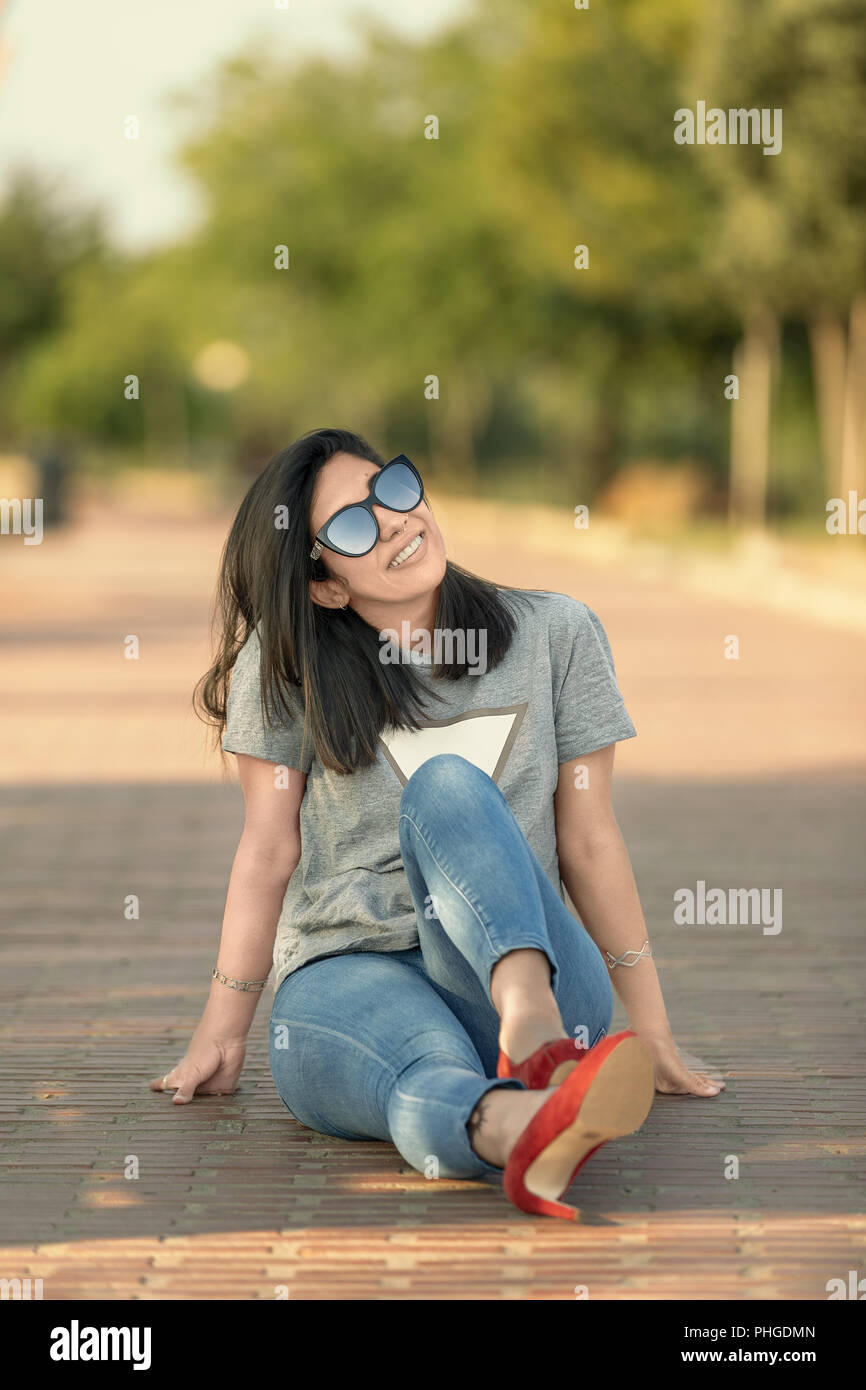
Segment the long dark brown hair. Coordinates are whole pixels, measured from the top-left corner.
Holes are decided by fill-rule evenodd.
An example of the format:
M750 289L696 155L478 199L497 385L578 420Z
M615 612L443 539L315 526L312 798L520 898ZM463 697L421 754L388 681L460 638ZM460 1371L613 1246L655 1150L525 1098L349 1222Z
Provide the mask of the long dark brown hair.
M419 728L426 712L423 702L432 693L421 685L412 664L382 664L378 631L351 609L329 609L316 604L309 595L309 580L329 577L321 558L310 560L309 516L316 476L335 453L344 452L383 466L385 461L361 436L338 428L311 431L272 458L244 497L228 535L221 562L214 619L216 658L196 687L192 701L198 715L214 727L215 741L219 745L226 725L226 705L231 672L241 648L257 628L261 647L261 697L265 722L272 727L289 714L300 693L304 712L303 736L324 766L347 774L376 761L378 737L385 727ZM435 626L438 630L485 631L487 670L496 666L508 652L516 626L515 617L500 595L509 586L497 586L448 560L438 595ZM460 680L470 669L453 651L451 660L426 669L441 679Z

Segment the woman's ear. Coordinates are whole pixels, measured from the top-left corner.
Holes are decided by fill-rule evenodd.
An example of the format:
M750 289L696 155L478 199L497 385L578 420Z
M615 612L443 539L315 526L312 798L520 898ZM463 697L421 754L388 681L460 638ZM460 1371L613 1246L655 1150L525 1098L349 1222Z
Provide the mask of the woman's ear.
M309 591L312 601L320 606L328 608L342 608L348 603L349 597L348 589L344 581L332 579L324 580L310 580L309 585Z

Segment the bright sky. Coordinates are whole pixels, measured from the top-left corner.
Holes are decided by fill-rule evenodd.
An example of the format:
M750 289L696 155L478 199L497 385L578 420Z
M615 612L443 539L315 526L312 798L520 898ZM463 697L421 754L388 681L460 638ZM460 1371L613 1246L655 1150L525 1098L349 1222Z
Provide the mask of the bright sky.
M273 54L295 55L316 52L350 54L355 44L353 17L365 13L374 14L402 33L421 37L466 8L468 0L253 0L4 0L0 0L0 195L5 192L9 170L23 163L54 174L63 202L96 201L109 211L111 236L126 247L137 248L171 239L197 218L196 193L169 161L183 128L163 99L170 92L192 88L222 59L261 35ZM140 119L140 139L123 138L123 121L132 113Z

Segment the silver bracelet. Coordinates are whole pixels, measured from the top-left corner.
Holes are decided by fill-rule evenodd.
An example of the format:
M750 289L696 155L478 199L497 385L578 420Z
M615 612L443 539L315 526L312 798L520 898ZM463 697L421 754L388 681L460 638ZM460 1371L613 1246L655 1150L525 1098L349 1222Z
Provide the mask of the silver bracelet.
M233 989L248 992L261 992L267 983L267 976L265 980L256 982L242 981L228 977L215 967L212 972L212 979Z
M647 938L640 951L629 950L624 952L622 956L614 957L609 951L605 951L608 965L611 970L618 965L624 965L630 968L634 966L642 956L652 956L652 949ZM626 960L627 956L633 956L634 960Z

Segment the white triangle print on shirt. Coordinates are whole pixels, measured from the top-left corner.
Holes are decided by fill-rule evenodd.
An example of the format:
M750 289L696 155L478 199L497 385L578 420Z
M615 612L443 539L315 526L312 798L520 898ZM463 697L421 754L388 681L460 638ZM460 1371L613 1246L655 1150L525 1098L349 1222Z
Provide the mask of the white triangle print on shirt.
M383 731L379 740L386 756L403 786L414 771L430 758L445 753L460 755L489 775L495 783L506 763L527 707L525 703L514 706L473 710L449 720L432 721L418 730L404 729Z

